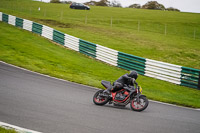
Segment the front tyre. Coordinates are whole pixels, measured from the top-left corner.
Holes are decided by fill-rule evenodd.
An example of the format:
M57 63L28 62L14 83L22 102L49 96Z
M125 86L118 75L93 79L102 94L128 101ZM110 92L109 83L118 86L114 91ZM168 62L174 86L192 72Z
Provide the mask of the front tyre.
M107 95L106 97L103 91L105 90L100 90L94 94L93 99L94 104L99 105L105 105L109 100Z
M140 112L141 111L145 110L147 107L149 103L148 99L143 95L142 94L139 98L139 102L137 102L137 98L135 96L130 102L130 106L132 110Z

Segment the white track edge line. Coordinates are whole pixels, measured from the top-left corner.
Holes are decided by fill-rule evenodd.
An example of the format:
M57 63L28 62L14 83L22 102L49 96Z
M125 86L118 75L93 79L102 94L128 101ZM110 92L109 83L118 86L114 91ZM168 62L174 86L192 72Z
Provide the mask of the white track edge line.
M13 129L18 132L23 133L43 133L41 132L35 131L28 129L27 129L13 125L6 123L0 121L0 127L2 127L6 129Z

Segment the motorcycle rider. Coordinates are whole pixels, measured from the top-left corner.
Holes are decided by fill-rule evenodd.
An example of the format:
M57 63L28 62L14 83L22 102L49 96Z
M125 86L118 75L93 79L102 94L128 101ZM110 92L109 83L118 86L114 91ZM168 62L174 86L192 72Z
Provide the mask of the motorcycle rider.
M133 85L134 81L137 79L138 75L139 74L135 71L131 71L128 75L128 73L123 75L113 83L113 88L107 88L104 92L108 94L110 94L111 91L115 91L114 92L119 90L123 89L123 88L125 85L130 86L128 85Z

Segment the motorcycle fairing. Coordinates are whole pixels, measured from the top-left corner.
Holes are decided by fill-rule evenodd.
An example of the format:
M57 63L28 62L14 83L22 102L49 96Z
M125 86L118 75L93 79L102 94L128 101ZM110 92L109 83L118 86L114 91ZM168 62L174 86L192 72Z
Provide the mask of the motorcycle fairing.
M130 96L130 94L126 91L123 89L115 92L111 92L113 100L113 101L121 103L124 103ZM121 100L119 100L115 99L115 98L117 94L118 93L122 93L120 92L124 91L124 94L127 95L125 99Z

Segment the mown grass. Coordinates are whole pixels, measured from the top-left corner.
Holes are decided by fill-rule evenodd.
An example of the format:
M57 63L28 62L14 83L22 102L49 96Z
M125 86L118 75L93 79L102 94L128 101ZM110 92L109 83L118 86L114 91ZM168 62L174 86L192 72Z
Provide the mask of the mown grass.
M23 30L7 24L0 21L0 60L34 71L71 81L100 88L103 88L99 81L103 80L107 80L113 82L122 75L129 72L95 60L77 52L61 47L63 46L53 44L48 40L37 35ZM144 94L149 98L155 100L171 103L179 105L191 107L200 108L200 91L193 89L181 86L176 85L166 82L143 76L139 76L138 81L141 86L142 86Z
M0 127L0 133L18 133L16 131L8 129L6 129L2 127Z
M91 6L91 11L77 10L69 9L69 5L63 4L44 3L30 0L0 0L0 11L10 14L36 21L43 24L49 25L49 26L69 34L91 42L109 47L116 50L142 57L166 62L183 66L200 69L200 19L200 14L194 13L188 13L165 11L135 9L123 8L101 7ZM40 6L40 11L37 10ZM111 25L111 19L112 21L112 28Z

